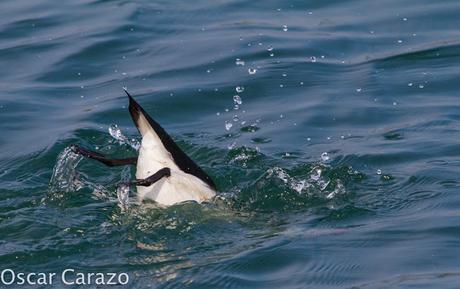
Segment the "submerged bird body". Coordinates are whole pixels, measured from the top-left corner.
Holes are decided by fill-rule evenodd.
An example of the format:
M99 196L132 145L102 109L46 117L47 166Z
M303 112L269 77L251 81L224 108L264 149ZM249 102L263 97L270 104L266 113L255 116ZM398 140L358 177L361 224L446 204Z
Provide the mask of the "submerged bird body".
M170 153L163 147L161 142L156 134L149 132L143 135L137 163L136 176L137 179L144 179L163 168L166 167L170 168L171 172L169 177L163 178L150 186L146 187L142 186L137 186L137 196L139 201L148 200L152 200L164 205L170 205L190 200L201 202L210 199L216 195L215 190L200 179L191 174L186 173L180 169L174 161Z
M109 159L100 153L91 151L77 146L73 146L74 151L82 155L99 161L109 166L132 165L136 165L136 180L129 183L137 186L137 196L139 201L152 200L164 205L171 205L186 201L191 201L202 202L213 198L216 194L216 187L211 178L183 152L162 127L146 113L144 109L135 101L129 93L125 90L129 98L129 111L135 124L142 136L141 144L137 158L118 159Z

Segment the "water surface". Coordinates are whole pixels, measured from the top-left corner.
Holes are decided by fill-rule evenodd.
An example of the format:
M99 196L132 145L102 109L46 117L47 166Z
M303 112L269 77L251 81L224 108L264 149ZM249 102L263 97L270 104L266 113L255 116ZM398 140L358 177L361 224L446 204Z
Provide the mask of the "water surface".
M0 266L26 272L59 272L67 267L87 272L128 272L131 278L128 288L457 288L460 281L460 210L460 146L458 65L460 58L459 1L235 1L114 1L90 0L68 1L23 1L5 0L0 3L0 133ZM134 176L133 168L110 168L69 155L66 148L74 143L117 157L133 156L138 135L129 115L122 87L126 86L147 111L167 129L182 148L214 178L221 191L220 198L207 205L187 203L164 209L151 204L133 205L126 211L117 206L116 184ZM108 129L116 124L128 141L113 138Z

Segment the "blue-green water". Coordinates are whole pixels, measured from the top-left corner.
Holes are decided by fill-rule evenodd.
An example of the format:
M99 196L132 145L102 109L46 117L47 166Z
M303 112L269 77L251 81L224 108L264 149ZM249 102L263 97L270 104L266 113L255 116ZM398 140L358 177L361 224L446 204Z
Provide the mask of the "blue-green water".
M60 272L68 267L85 272L127 272L131 282L124 288L458 288L460 281L460 112L458 72L460 60L459 1L397 1L234 1L113 1L91 0L67 1L28 1L2 0L0 6L0 269L11 268L18 272ZM72 142L118 157L135 155L135 150L125 141L118 141L108 133L111 125L115 123L128 138L139 138L127 111L123 85L168 130L183 149L214 178L221 191L219 199L205 206L191 203L165 208L134 204L125 212L117 204L116 184L135 175L133 169L107 168L90 160L75 159L65 151ZM57 281L51 286L36 286L32 288L73 288ZM94 284L83 288L102 288Z

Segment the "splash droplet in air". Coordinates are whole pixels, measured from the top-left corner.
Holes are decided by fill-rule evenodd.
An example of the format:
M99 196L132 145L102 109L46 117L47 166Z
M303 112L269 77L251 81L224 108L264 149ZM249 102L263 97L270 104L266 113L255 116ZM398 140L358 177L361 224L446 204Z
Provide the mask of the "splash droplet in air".
M321 160L324 162L328 161L330 158L327 152L323 152L321 155Z
M256 73L257 71L257 69L255 68L249 68L248 71L248 73L252 75Z
M242 60L238 58L235 60L235 64L238 66L244 66L245 64L246 63Z
M233 124L232 123L227 121L225 124L225 129L228 131L232 128Z
M288 26L287 25L284 25L283 24L282 29L284 32L288 31Z
M234 95L233 98L234 103L238 105L241 105L242 104L242 100L240 96L238 95Z
M236 88L236 92L238 93L242 93L244 91L244 87L238 86Z

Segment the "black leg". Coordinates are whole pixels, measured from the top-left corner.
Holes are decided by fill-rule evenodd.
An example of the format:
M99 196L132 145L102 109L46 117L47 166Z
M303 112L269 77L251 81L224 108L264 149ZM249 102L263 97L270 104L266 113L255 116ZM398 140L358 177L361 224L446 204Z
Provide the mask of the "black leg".
M137 179L134 181L130 183L137 186L145 186L147 187L153 184L158 181L162 178L165 177L169 177L171 174L170 169L166 167L161 169L152 175L144 179Z
M76 145L72 145L71 148L74 153L96 160L108 166L115 166L132 165L136 165L137 163L137 157L133 158L119 159L109 159L107 158L103 155L97 152L91 151Z

